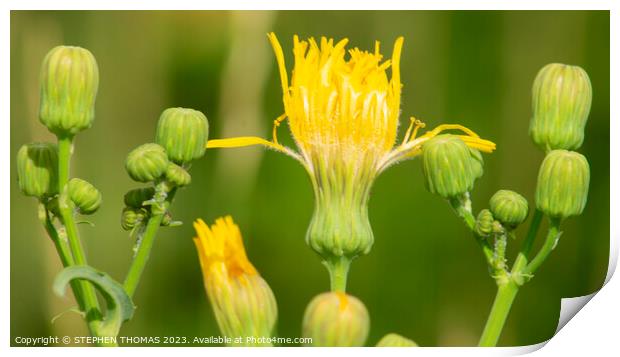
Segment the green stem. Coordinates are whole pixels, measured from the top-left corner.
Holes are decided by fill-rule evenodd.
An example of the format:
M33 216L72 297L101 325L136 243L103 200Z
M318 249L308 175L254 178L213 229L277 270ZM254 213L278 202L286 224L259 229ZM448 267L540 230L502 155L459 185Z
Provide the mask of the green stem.
M514 300L515 299L519 289L518 285L512 281L509 281L501 285L499 285L497 293L490 313L484 328L479 344L480 347L492 347L496 346L504 326Z
M136 288L138 284L146 264L149 258L156 234L161 224L164 214L158 214L150 217L147 224L145 231L140 241L138 249L132 262L124 283L124 287L127 293L131 297L133 297Z
M536 210L530 224L526 238L523 243L522 246L513 266L512 272L515 273L520 272L527 264L528 258L527 258L531 250L534 241L537 235L543 215L541 211Z
M460 199L451 199L450 204L457 214L463 221L466 225L473 233L475 228L476 220L471 211L467 209ZM488 265L492 266L494 262L494 251L486 240L482 239L474 234L473 234L475 239L478 243L482 250Z
M77 228L73 215L73 203L66 197L65 188L69 178L72 141L72 137L58 137L58 144L59 168L58 176L59 192L59 208L61 219L65 227L71 250L74 258L75 264L82 265L87 265L86 259L84 253L78 233ZM87 321L91 327L91 333L97 330L91 322L102 319L94 288L88 283L83 281L79 281L83 295L83 304L85 311Z
M335 259L325 260L324 263L329 271L330 279L330 287L331 291L336 292L346 292L346 289L348 273L351 261L349 258L345 257L333 258Z
M556 219L550 219L550 226L548 231L547 236L542 248L527 266L524 270L524 274L533 274L547 258L555 247L558 238L560 233L560 221Z
M44 226L46 231L53 242L55 246L63 267L71 266L75 264L69 248L64 240L59 236L58 232L50 219L49 213L43 203L41 203L40 210L40 218ZM81 311L85 310L83 299L83 294L80 283L74 280L70 282L73 293Z

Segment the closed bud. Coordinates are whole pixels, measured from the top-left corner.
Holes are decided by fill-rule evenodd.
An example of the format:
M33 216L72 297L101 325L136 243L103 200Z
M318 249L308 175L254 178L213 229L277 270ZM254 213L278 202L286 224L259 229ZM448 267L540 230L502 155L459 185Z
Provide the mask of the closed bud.
M368 335L370 324L369 315L365 306L359 299L341 292L328 292L316 296L310 303L306 309L303 320L302 333L302 337L311 338L312 346L342 347L355 346L363 346Z
M152 187L148 187L144 188L139 188L133 189L127 192L124 196L124 202L126 206L133 208L138 208L142 207L144 202L150 200L154 197L155 193L155 189Z
M483 209L478 215L474 228L474 232L477 236L482 237L488 237L493 231L493 225L494 219L493 215L489 209Z
M584 130L590 110L592 97L592 89L588 75L581 67L554 63L547 65L540 70L533 84L532 95L533 116L530 125L530 134L534 142L545 150L565 149L572 150L579 148L584 140Z
M581 214L586 205L589 187L590 171L587 159L582 155L576 152L561 150L554 150L549 152L541 165L538 177L536 193L536 204L538 209L550 217L561 219Z
M528 202L524 197L514 191L506 190L498 190L491 198L489 202L490 209L494 217L504 225L511 228L515 227L525 221L528 214Z
M78 209L81 214L92 214L100 207L102 200L101 192L91 184L84 180L78 178L74 178L69 181L67 190L69 197Z
M400 335L393 333L391 333L386 335L377 343L376 347L418 347L418 345L413 341Z
M132 179L139 182L151 182L156 180L163 176L168 166L168 158L165 150L161 145L150 143L139 146L128 154L125 165L127 172Z
M143 221L146 216L146 211L143 209L129 207L125 207L122 212L121 217L121 226L124 230L128 231L132 229L137 225Z
M43 62L41 72L41 79L40 120L50 131L59 136L72 136L81 131L90 127L94 119L94 106L97 93L99 77L97 63L91 52L83 48L71 46L59 46L52 49L46 56Z
M188 163L203 156L205 152L208 135L208 121L204 114L197 110L182 108L170 108L165 110L161 115L157 127L156 138L156 142L165 148L168 154L170 160L178 164Z
M198 220L194 225L198 236L193 239L197 248L204 280L204 285L216 319L222 335L232 339L232 345L259 346L271 346L271 341L266 340L274 336L277 317L277 304L273 293L266 281L261 277L246 255L240 231L230 216L215 220L215 224L210 227L202 220Z
M17 157L17 164L18 184L21 191L26 195L41 198L52 196L58 193L58 183L57 179L58 161L58 155L56 146L49 143L30 143L22 146L18 152Z
M445 135L439 135L427 141L424 145L422 150L423 156L423 169L426 181L427 189L431 192L445 198L452 198L467 193L473 189L475 180L481 176L483 172L482 167L482 158L479 152L472 150L457 136L447 134Z
M189 173L183 168L173 163L169 163L165 173L166 180L172 184L179 187L186 186L191 183L191 177Z

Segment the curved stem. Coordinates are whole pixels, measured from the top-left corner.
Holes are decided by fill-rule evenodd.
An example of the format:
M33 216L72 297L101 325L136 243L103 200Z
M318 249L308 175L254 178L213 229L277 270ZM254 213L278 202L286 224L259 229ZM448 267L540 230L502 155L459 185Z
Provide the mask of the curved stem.
M556 219L550 219L550 226L548 231L547 236L542 248L527 266L524 270L524 274L533 274L547 258L555 247L557 241L561 232L559 231L560 225L560 221Z
M72 141L72 137L58 137L58 144L59 169L58 174L59 196L59 209L62 222L65 227L70 247L74 258L75 264L82 265L87 265L86 259L84 253L78 233L76 224L73 215L73 203L66 197L65 188L69 178ZM101 319L101 315L94 288L88 283L83 281L79 281L83 295L83 304L86 315L86 319L91 327L91 333L95 333L96 329L90 322Z
M492 347L496 346L504 326L514 300L518 292L519 286L512 281L509 281L504 284L499 285L497 293L490 313L484 328L481 338L479 342L479 346L484 347Z
M457 214L463 221L469 229L473 232L475 227L476 219L473 215L470 209L467 208L460 199L451 199L449 202ZM486 240L480 238L473 234L476 241L477 241L481 248L485 257L486 261L489 266L492 266L494 262L494 251Z

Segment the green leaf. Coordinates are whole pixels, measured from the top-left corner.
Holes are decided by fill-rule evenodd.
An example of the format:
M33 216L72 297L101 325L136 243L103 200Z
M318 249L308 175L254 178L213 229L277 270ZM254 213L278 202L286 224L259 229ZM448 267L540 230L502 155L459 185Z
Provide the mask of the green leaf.
M67 285L74 279L82 279L91 282L103 296L106 302L106 315L99 325L99 334L103 336L116 336L121 327L122 323L132 318L135 308L131 299L124 290L123 286L107 274L96 270L89 266L71 266L64 269L57 275L53 284L53 289L56 294L61 297L65 295Z

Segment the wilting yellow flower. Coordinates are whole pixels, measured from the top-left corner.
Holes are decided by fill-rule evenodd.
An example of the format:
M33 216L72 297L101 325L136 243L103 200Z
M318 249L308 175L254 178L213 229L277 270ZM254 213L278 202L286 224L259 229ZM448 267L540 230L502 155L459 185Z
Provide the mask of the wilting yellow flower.
M229 345L271 345L268 339L273 336L277 318L277 307L274 295L266 281L259 275L257 271L247 258L239 228L233 221L230 216L219 218L210 228L201 218L193 224L198 236L193 239L197 248L203 275L205 288L210 301L219 327L223 335L231 339Z
M356 49L346 50L347 38L338 42L324 37L318 42L312 38L302 42L295 35L293 52L295 63L289 83L282 47L274 34L270 32L269 36L279 67L285 113L274 121L273 137L272 141L256 137L243 137L208 141L207 148L236 147L261 144L290 155L302 163L310 175L316 198L315 213L307 235L307 241L325 260L328 266L340 265L345 276L350 259L369 252L373 242L373 236L368 220L366 207L370 189L376 176L393 164L420 154L424 143L445 130L459 130L463 134L458 136L471 148L486 152L494 151L495 144L480 138L472 131L460 125L441 125L417 138L418 130L425 125L413 117L402 142L396 145L401 99L400 58L403 44L403 37L396 39L391 60L384 60L377 41L373 53ZM298 150L281 145L277 140L277 127L286 119ZM391 79L386 73L391 68Z

